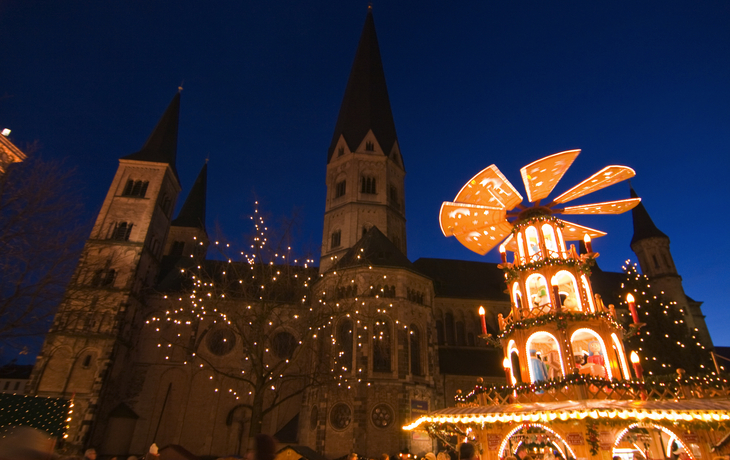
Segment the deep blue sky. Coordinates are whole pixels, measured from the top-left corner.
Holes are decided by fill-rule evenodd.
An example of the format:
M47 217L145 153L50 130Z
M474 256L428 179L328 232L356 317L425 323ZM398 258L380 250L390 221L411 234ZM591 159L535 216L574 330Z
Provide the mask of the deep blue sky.
M557 189L558 194L608 164L626 164L638 172L632 183L658 227L671 237L673 254L688 295L701 301L716 345L730 345L730 310L726 308L730 218L725 206L730 198L730 1L507 1L440 2L419 0L374 2L374 14L399 140L407 172L406 194L409 258L434 257L497 261L496 253L481 258L439 233L437 214L441 201L453 199L465 180L494 162L521 192L520 167L545 155L572 148L584 149ZM65 158L78 169L90 221L98 210L121 157L139 149L183 80L178 166L185 195L205 159L209 157L208 228L218 223L229 236L244 233L255 196L270 216L300 216L302 244L316 251L321 240L326 155L368 3L349 1L228 2L176 1L0 1L0 96L0 127L11 127L14 142L41 141L43 156ZM617 270L630 257L631 219L628 215L573 219L610 233L593 243L603 270ZM628 185L618 184L596 195L598 200L628 197Z

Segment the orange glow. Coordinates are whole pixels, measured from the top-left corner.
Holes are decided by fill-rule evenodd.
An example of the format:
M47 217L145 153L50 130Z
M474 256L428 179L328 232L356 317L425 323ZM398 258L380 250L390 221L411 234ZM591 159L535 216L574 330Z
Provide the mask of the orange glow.
M483 306L480 306L479 309L479 314L480 316L484 316L485 314L485 310Z
M638 355L635 351L632 351L630 355L630 360L632 363L633 364L638 364L640 361L640 359Z
M633 295L629 293L626 297L628 303L634 303L635 301L635 299Z
M503 360L503 367L506 369L510 369L511 367L511 362L509 358L505 357Z

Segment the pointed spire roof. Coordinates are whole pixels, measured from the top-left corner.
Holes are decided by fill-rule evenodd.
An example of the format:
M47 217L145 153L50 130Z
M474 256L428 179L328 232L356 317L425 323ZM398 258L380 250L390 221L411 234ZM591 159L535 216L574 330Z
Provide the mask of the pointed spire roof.
M404 268L416 271L413 265L403 253L374 225L366 233L353 247L349 249L335 265L332 269L342 269L348 267L363 265L385 267L397 267Z
M125 159L169 164L177 177L176 162L180 97L180 91L175 95L141 150L135 153L122 157Z
M176 219L173 220L172 225L179 227L188 227L199 228L205 231L206 204L207 192L207 161L195 181L188 196L181 209Z
M369 8L349 78L336 124L332 141L328 151L328 163L330 162L340 136L344 136L350 150L355 150L371 128L385 154L389 155L391 150L397 139L396 131L388 95L385 77L373 19L372 10Z
M669 239L667 235L660 231L653 222L642 202L640 202L632 211L633 226L634 232L630 245L633 246L634 243L647 238L658 237ZM632 187L630 187L630 194L631 198L638 198L638 196Z

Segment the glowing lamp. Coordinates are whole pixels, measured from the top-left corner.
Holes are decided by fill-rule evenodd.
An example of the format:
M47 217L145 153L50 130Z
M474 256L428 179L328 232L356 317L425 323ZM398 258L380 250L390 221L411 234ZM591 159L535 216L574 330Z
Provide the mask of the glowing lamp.
M592 247L591 238L589 234L585 234L583 239L586 247L587 253L589 253L589 254L593 252Z
M2 135L6 137L8 137L10 135L11 131L10 129L6 128L2 130Z
M483 306L479 306L479 313L481 321L482 331L483 335L487 336L487 330L485 316L485 310Z
M499 246L499 250L502 264L507 263L506 249L504 244L503 244Z
M510 369L511 367L511 362L509 358L507 357L506 356L503 360L503 367L506 369Z
M632 317L634 323L637 324L639 323L639 319L638 312L636 308L634 296L631 293L627 294L626 300L627 300Z

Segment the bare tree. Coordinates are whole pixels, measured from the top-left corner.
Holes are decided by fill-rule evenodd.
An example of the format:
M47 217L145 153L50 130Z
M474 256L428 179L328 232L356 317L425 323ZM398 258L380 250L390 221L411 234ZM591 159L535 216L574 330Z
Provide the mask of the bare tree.
M216 242L212 248L220 250L219 260L202 261L183 271L186 285L180 306L168 309L166 315L150 320L160 322L160 344L172 355L178 350L184 352L186 365L209 369L219 391L224 392L248 412L248 440L261 432L265 417L284 404L293 403L309 387L333 380L326 357L331 348L324 340L338 311L330 306L315 306L310 302L312 285L318 276L312 260L294 258L290 247L285 243L288 232L277 242L270 242L269 232L257 211L254 220L254 230L249 247L244 251L236 251L227 244ZM237 257L229 256L233 252L237 252ZM169 334L171 326L176 332Z
M32 337L43 335L48 329L71 276L86 236L86 228L80 224L81 209L79 196L73 184L73 172L58 161L46 161L36 158L11 165L5 174L0 176L0 351L23 348Z

